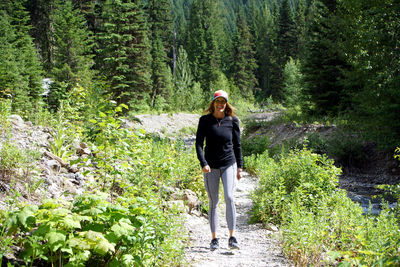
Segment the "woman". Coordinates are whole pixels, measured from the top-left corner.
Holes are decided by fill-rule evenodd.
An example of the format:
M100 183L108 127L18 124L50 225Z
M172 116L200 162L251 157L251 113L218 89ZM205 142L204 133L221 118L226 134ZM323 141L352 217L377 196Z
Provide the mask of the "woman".
M226 206L226 218L229 230L229 239L228 246L233 249L238 249L239 245L235 237L233 236L236 224L236 212L233 197L236 181L241 179L243 162L242 158L240 138L239 120L234 114L233 108L228 102L228 95L224 90L219 90L214 93L212 101L206 111L208 113L200 118L196 136L196 148L197 156L200 162L204 176L205 187L209 198L209 219L212 238L210 248L214 250L219 248L219 242L216 234L218 221L217 210L219 199L219 184L221 179L223 184ZM206 143L203 154L204 139Z

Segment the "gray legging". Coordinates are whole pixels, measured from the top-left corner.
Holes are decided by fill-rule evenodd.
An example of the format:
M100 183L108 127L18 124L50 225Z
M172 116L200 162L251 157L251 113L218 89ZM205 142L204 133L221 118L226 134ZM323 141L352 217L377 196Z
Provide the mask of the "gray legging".
M234 164L228 167L217 169L211 168L211 172L207 173L204 173L204 179L205 187L209 197L209 217L211 232L216 232L218 224L218 218L217 209L219 201L219 191L220 177L223 183L225 199L226 207L226 218L229 230L234 230L236 225L236 211L233 197L236 184L237 166L235 162Z

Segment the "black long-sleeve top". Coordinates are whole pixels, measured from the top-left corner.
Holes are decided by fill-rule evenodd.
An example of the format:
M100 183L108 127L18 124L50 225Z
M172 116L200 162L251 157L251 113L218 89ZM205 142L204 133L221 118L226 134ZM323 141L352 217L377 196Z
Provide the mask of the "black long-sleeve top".
M196 135L196 150L198 158L202 167L208 165L212 168L220 168L229 166L236 162L238 168L242 168L243 164L241 148L239 120L236 116L226 116L222 119L218 119L211 114L200 117L199 123ZM206 141L205 149L203 154L204 140Z

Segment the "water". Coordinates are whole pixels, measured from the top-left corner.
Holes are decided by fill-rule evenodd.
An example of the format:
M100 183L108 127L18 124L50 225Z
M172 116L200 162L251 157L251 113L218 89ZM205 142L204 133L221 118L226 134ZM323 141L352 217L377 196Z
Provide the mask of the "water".
M383 191L375 187L380 184L371 182L374 179L370 177L348 176L342 176L339 181L339 187L344 189L348 192L348 196L351 200L360 204L365 214L370 214L377 215L381 212L383 205L383 201L381 197L383 193ZM392 208L396 207L397 203L393 200L388 199L389 207Z

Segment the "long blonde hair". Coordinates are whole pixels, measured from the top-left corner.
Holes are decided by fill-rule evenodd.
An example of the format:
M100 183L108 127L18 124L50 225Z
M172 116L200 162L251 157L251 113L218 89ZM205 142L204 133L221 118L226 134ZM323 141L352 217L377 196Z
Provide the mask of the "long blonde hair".
M224 112L226 117L227 116L235 116L234 109L234 107L228 102L226 102L226 106ZM215 100L213 100L209 105L209 106L205 111L204 109L204 113L209 114L213 114L215 110L214 105Z

